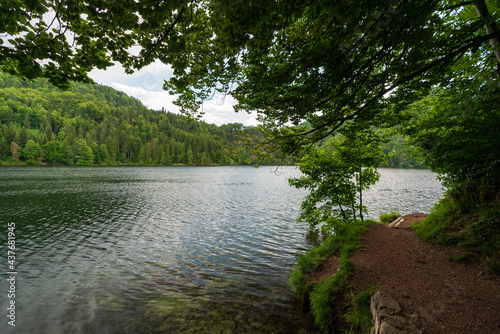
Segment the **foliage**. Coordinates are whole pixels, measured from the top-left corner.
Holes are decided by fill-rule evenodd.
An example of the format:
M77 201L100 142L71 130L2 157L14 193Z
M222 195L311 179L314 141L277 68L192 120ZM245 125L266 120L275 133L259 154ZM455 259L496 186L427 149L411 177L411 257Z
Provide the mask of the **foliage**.
M304 188L309 190L309 194L304 199L301 205L301 211L298 220L307 222L311 228L323 223L322 230L339 233L343 225L350 222L356 221L358 217L363 221L363 214L366 210L362 203L362 192L377 181L379 176L374 167L378 166L381 160L380 148L377 140L373 138L375 134L370 131L361 131L346 132L344 136L338 136L327 142L321 147L313 147L299 164L303 176L289 179L289 184L297 188Z
M6 33L0 52L0 63L6 71L27 78L48 77L52 83L67 87L69 80L89 81L86 72L95 67L104 68L111 65L111 60L119 61L129 72L159 60L172 66L175 75L165 83L165 88L180 95L178 103L189 116L199 115L199 104L217 93L233 95L238 101L236 111L257 111L262 122L261 130L266 138L256 150L265 155L277 152L283 157L300 153L352 123L358 128L400 125L403 116L401 112L416 102L429 97L439 87L438 95L446 97L449 92L460 92L448 105L454 106L466 95L479 106L484 98L477 97L483 84L497 79L497 72L491 80L483 74L492 73L500 58L500 51L496 50L500 33L496 21L500 14L498 1L482 0L459 2L444 0L403 1L381 0L308 2L264 0L255 2L208 0L179 2L142 1L122 4L118 10L111 1L90 1L84 6L71 1L63 3L39 1L36 6L19 1L11 1L0 10L0 32ZM454 179L456 168L449 174L447 169L459 165L455 161L470 151L458 150L456 154L438 154L452 151L456 143L478 138L470 133L461 141L452 116L449 122L440 122L444 133L433 131L417 136L416 143L436 148L433 160L428 155L426 160ZM482 122L491 108L487 107L463 121L479 120L475 127L481 144L490 142L495 125ZM101 106L83 100L79 108L91 118L98 120L102 117ZM123 141L116 141L108 147L112 163L131 159L126 152L118 152ZM406 152L389 148L385 155L390 157L389 165L406 166ZM495 150L488 155L487 166L473 166L473 173L484 174L497 162ZM150 156L151 149L144 142L140 156L145 164L162 159ZM188 146L183 148L182 163L191 163ZM34 112L26 120L37 123L39 113ZM468 82L474 82L475 94L469 94ZM24 148L27 136L24 131L20 144ZM306 120L310 127L296 127ZM490 106L497 102L495 98L486 102ZM447 137L443 145L433 143ZM65 32L72 32L70 42ZM230 156L223 163L232 163ZM130 52L133 45L138 52ZM165 151L165 162L170 160Z
M94 156L92 153L92 149L91 148L87 146L86 141L83 139L79 139L77 142L77 146L76 165L87 166L91 165L93 164Z
M85 84L74 84L72 88L64 92L52 86L45 80L28 83L10 75L0 72L0 160L7 164L14 163L75 164L79 165L140 164L169 165L177 164L206 165L254 164L258 162L255 156L251 155L250 150L238 144L241 133L261 136L256 128L246 128L239 124L228 124L219 127L201 122L188 121L186 117L166 112L148 110L136 100L108 87ZM268 159L261 164L271 164L281 162L276 160Z
M166 84L172 91L182 93L179 102L187 113L198 114L197 105L217 91L232 94L239 101L237 111L258 111L264 132L268 138L264 152L280 152L284 156L302 151L341 129L347 122L354 122L360 127L399 123L399 112L412 102L426 95L432 86L438 84L448 85L457 74L451 65L470 59L490 67L495 63L489 58L491 50L488 43L491 36L483 36L484 24L493 21L499 13L496 3L488 2L492 16L484 19L472 16L476 9L470 2L457 6L449 1L369 1L352 2L318 1L299 4L294 1L261 1L257 4L210 2L206 20L208 38L202 45L189 39L181 56L190 55L185 62L173 64L177 75ZM312 128L293 127L307 120Z
M408 142L408 136L398 133L402 129L394 128L387 132L382 136L387 137L381 141L381 148L383 156L383 162L381 166L391 167L406 168L412 167L423 168L428 167L423 164L416 146L412 145Z
M26 144L25 148L22 151L23 158L25 159L28 164L34 164L38 161L39 161L42 151L41 146L32 140L29 140Z
M377 288L377 286L373 286L363 291L353 298L349 293L346 297L347 299L351 299L351 307L345 315L345 318L348 324L349 323L351 328L346 332L351 333L368 333L373 326L372 322L371 305L371 297Z
M458 2L447 0L397 1L387 0L331 1L260 0L251 2L210 0L144 1L122 3L117 7L113 1L63 2L37 1L35 5L27 2L12 0L0 9L0 33L5 34L0 51L0 64L8 72L26 78L46 77L59 86L68 87L68 80L90 81L86 73L93 68L105 68L112 65L112 60L119 62L130 72L158 60L172 66L175 75L165 83L165 88L180 95L178 102L186 113L193 116L199 114L199 104L218 92L233 95L238 101L236 111L258 111L270 148L285 154L296 153L329 136L350 121L362 126L399 122L399 112L425 95L433 85L447 86L471 60L490 69L495 63L490 50L498 44L499 31L495 22L500 14L497 0L482 0ZM311 124L311 129L292 128L305 120Z
M499 275L500 251L500 206L498 202L499 182L495 184L469 185L475 189L461 190L453 190L449 192L448 197L438 202L428 217L413 228L417 234L426 240L449 245L458 245L464 252L455 259L459 261L464 261L476 259L483 263L488 270Z
M435 171L441 174L445 184L450 188L457 188L469 183L480 183L484 180L500 177L500 137L498 133L500 126L500 88L498 80L491 76L485 78L467 80L467 89L462 89L458 92L436 88L428 97L417 102L407 111L409 119L404 130L409 136L410 142L418 148L425 164Z
M51 83L65 88L69 88L69 80L87 82L93 81L86 74L94 68L103 69L113 65L112 60L120 62L131 71L132 64L138 67L150 63L157 58L168 60L168 53L183 47L185 36L178 34L179 26L186 28L191 18L204 14L197 1L189 3L183 0L164 2L156 1L122 2L118 5L113 1L90 1L83 3L76 1L57 1L41 0L34 2L11 0L0 7L0 32L3 36L0 51L0 64L11 74L15 74L28 79L43 77L49 78ZM134 45L140 45L144 48L139 57L129 52ZM161 42L169 40L166 46Z
M12 158L12 162L14 163L19 159L20 155L20 148L15 142L11 142L10 148L11 150Z
M379 217L379 221L383 223L388 224L392 222L400 216L399 212L395 211L391 211L390 213L382 213Z

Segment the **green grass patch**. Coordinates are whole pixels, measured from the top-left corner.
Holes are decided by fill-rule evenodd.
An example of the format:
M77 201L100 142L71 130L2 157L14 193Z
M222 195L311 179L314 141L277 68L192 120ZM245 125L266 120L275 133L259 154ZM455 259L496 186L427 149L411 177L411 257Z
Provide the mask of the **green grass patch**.
M348 293L349 289L349 278L354 268L349 258L357 250L363 246L362 237L368 226L376 223L375 220L346 225L340 234L328 237L319 247L312 249L300 257L290 279L292 290L303 297L308 297L310 309L316 324L320 330L327 332L332 328L361 328L366 315L366 309L361 308L362 301L357 299L353 300ZM322 265L327 258L334 255L338 255L340 264L338 272L334 276L326 278L320 283L309 283L307 279L310 274Z
M379 287L373 286L368 289L361 292L353 298L349 295L346 297L347 299L352 298L350 302L351 306L348 312L344 316L346 323L350 326L344 331L347 333L368 333L373 326L371 321L372 317L370 306L371 306L371 297L375 291Z
M457 214L456 209L450 201L443 199L438 202L433 208L430 214L420 223L415 226L414 229L417 234L418 235L425 240L430 241L437 241L440 243L446 243L446 238L444 238L443 232L448 228Z
M400 217L400 213L397 210L393 210L389 213L382 213L379 217L379 221L385 224L389 224L399 217Z
M465 252L452 259L459 262L469 262L474 261L482 263L489 272L499 275L500 271L500 204L494 201L485 202L480 205L477 203L471 203L465 204L461 202L470 200L471 196L460 195L462 197L454 196L450 196L438 202L429 216L420 223L414 227L415 232L425 240L445 245L457 245Z
M350 253L361 246L360 238L366 231L368 226L375 223L374 221L365 221L364 223L360 222L353 224L347 224L342 230L340 234L333 235L328 237L324 241L319 247L313 248L305 254L299 256L298 260L289 280L292 290L297 294L302 295L308 292L311 288L307 280L310 274L320 267L324 263L328 257L342 253Z

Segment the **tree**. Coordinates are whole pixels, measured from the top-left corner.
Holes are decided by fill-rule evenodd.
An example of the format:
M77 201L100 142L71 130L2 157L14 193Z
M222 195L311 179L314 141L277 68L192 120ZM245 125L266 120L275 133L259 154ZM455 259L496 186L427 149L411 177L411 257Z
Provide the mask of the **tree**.
M468 183L480 183L486 180L500 177L500 138L499 134L500 124L500 92L498 79L483 80L467 81L467 88L457 92L437 88L427 97L415 103L406 111L408 119L402 129L409 136L411 143L419 148L419 152L425 164L440 174L449 188L456 188Z
M0 160L3 160L7 158L8 154L8 150L9 150L6 139L3 135L0 135Z
M340 233L344 225L359 219L363 220L363 213L367 212L362 200L362 192L371 185L375 184L379 177L376 168L382 160L382 156L378 140L371 131L366 131L350 129L334 138L330 138L322 147L312 147L299 164L303 176L289 179L289 184L297 188L304 188L310 191L301 204L301 211L298 220L307 222L313 228L321 224L322 231Z
M159 158L158 154L157 154L159 150L158 151L159 142L158 138L154 138L152 141L152 148L151 146L152 152L152 160L156 162L157 162L158 158Z
M308 92L314 82L321 83L315 95L318 99L305 102L318 108L330 103L328 84L337 83L347 88L363 85L373 86L375 91L371 97L379 97L384 83L397 86L421 74L427 76L438 67L469 50L484 46L489 41L497 44L498 28L495 23L498 8L494 1L479 0L460 2L447 0L429 1L366 0L362 1L319 1L309 2L261 0L255 2L210 0L165 2L155 1L124 2L117 8L112 2L88 1L84 6L75 1L57 2L43 0L36 3L12 2L0 9L3 24L0 31L11 36L10 42L0 49L3 67L8 71L26 78L49 77L53 83L64 86L71 80L90 81L86 73L95 67L104 68L112 65L111 60L119 61L129 70L142 67L158 59L173 66L176 76L170 83L181 90L188 86L216 89L226 92L233 80L250 83L236 92L238 96L245 91L255 91L256 105L262 105L262 95L257 93L278 83L283 85L275 87L277 94L287 84L296 89L286 89L293 94L279 98L289 104L301 90ZM188 107L193 98L206 98L208 93L204 90L189 90L181 99ZM261 72L266 75L260 80L264 83L263 89L250 89L256 82L255 75ZM461 18L465 11L474 11L477 19ZM351 91L341 96L352 94L359 99L366 91L358 92ZM241 101L239 108L245 109L251 97ZM139 46L139 54L133 54L128 51L133 46ZM299 116L304 106L298 106L295 118ZM268 83L263 78L273 79ZM39 65L45 60L46 66Z
M108 151L108 147L105 144L101 144L100 149L102 157L103 162L105 163L109 163L110 159L110 155Z
M12 161L14 165L15 163L15 161L19 159L20 155L20 148L15 142L11 142L10 148L12 153Z
M77 147L76 164L82 166L88 166L93 164L94 156L92 150L87 144L84 139L79 139L77 143Z
M175 162L184 163L191 160L187 155L188 148L191 148L193 164L200 164L202 150L206 150L208 155L215 149L227 150L235 161L243 161L240 157L244 149L236 146L233 126L220 128L216 126L200 122L192 126L185 116L149 110L137 101L113 90L109 87L75 83L73 87L67 91L62 91L52 86L44 79L34 82L26 82L0 71L0 80L5 87L0 87L0 152L0 160L5 161L11 154L10 143L14 142L23 148L30 139L42 147L42 161L57 164L77 164L78 139L83 139L92 150L94 157L94 164L137 163L140 152L144 146L142 161L149 164L160 164L164 151L166 165ZM89 111L98 106L102 112L102 118ZM159 124L167 119L169 127L161 130ZM151 140L146 140L150 134L154 135ZM41 109L32 110L32 105ZM148 151L150 160L145 159ZM144 131L138 127L139 122ZM177 153L171 154L171 149ZM188 130L182 130L178 126ZM175 141L173 137L180 139Z
M248 2L211 0L166 2L154 1L125 2L117 8L112 2L88 1L84 6L74 2L51 2L44 0L35 5L15 1L0 9L3 24L0 31L11 36L10 42L0 49L0 63L6 71L28 78L44 76L59 86L67 86L69 80L91 81L85 73L95 67L104 68L111 65L111 59L120 62L130 71L141 68L157 59L172 66L175 74L166 84L167 89L181 94L178 102L186 113L197 116L200 103L217 93L231 94L238 99L237 111L258 111L271 146L269 150L289 154L300 151L336 132L347 122L373 124L398 121L398 112L425 95L434 84L448 85L458 73L450 70L452 64L474 57L488 68L499 62L492 56L492 47L497 48L499 32L496 22L499 12L498 3L494 1L407 0L317 1L308 2L265 0ZM297 129L288 127L308 120L310 127ZM137 54L127 51L134 45L140 46ZM53 20L44 21L44 15L52 15ZM72 40L67 39L66 31L71 32ZM154 132L146 129L150 140ZM118 156L118 152L111 150L112 157Z
M60 143L54 140L51 140L42 146L42 156L44 160L49 162L52 163L65 163L65 158L64 160L65 155Z
M166 152L164 151L162 151L160 160L160 164L165 165L167 164Z
M23 157L28 164L34 164L40 161L42 150L39 144L32 140L29 140L26 145L22 152Z
M268 152L279 151L285 155L298 152L336 132L349 122L370 125L399 123L398 113L412 102L424 96L434 84L448 84L457 74L450 69L453 63L472 57L489 67L495 63L489 57L488 41L499 34L497 30L483 37L484 20L470 15L475 9L474 4L464 2L462 8L449 1L390 1L332 2L318 1L294 7L290 2L262 1L259 7L241 4L214 6L208 20L217 20L219 24L208 25L213 30L206 33L211 37L201 46L193 41L186 46L190 62L179 63L176 76L167 83L173 91L182 93L179 102L186 112L197 113L199 103L213 94L214 90L223 93L230 93L239 100L236 110L245 111L257 110L268 138ZM487 16L491 23L498 14L498 9L490 2L490 7L495 7L494 15ZM304 121L308 121L311 126L300 128L293 127ZM237 83L231 91L230 87L233 81Z
M194 159L193 150L192 152L191 146L189 146L187 152L186 151L186 156L187 164L189 165L193 165Z

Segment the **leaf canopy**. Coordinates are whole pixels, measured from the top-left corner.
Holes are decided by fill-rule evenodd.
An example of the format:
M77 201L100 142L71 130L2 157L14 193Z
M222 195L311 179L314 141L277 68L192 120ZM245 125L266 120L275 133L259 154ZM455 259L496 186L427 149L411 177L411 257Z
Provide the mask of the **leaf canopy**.
M298 153L353 122L365 127L398 124L401 119L401 112L414 102L426 96L433 86L452 90L458 77L474 75L467 66L479 71L491 72L499 64L491 52L500 34L496 25L500 13L498 1L492 0L457 1L447 0L279 0L206 0L190 1L186 0L162 1L139 0L35 1L7 0L0 7L0 33L4 34L0 48L0 64L5 71L26 78L47 77L56 85L66 88L70 80L91 81L87 75L92 68L107 68L114 61L120 62L130 72L158 60L172 66L175 75L165 82L165 89L179 95L178 103L186 114L198 116L200 104L218 92L233 95L237 100L236 111L257 111L265 131L275 146L270 149L286 154ZM295 128L305 120L310 128Z

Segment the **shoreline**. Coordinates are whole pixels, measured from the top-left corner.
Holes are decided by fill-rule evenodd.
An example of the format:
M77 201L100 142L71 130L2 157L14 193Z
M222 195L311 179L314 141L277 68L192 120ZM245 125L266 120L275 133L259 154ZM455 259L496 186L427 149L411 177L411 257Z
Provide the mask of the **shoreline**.
M457 246L444 246L424 241L417 236L411 226L425 218L427 214L409 214L396 219L391 226L376 224L370 226L361 238L362 246L349 257L353 269L348 278L348 291L354 298L370 290L371 319L366 319L376 326L373 333L386 333L379 330L382 322L386 321L386 326L393 327L405 333L424 333L435 334L440 333L459 334L500 332L500 324L497 319L500 314L500 281L498 277L485 272L477 263L463 263L450 260L460 255L462 251ZM310 299L310 293L320 285L339 274L341 263L337 254L329 257L322 265L309 275L308 279L312 287L309 291L306 300ZM401 309L393 314L379 313L380 307L374 299L380 299L380 293L399 304ZM348 306L340 295L333 295L334 309L343 313ZM340 318L347 314L333 314L329 325L341 327L346 324ZM396 319L396 323L389 323L390 318Z

